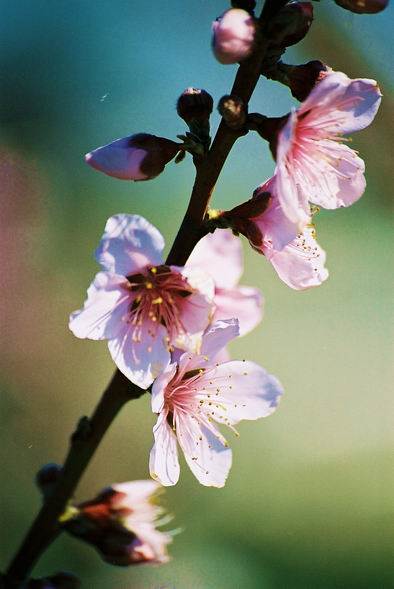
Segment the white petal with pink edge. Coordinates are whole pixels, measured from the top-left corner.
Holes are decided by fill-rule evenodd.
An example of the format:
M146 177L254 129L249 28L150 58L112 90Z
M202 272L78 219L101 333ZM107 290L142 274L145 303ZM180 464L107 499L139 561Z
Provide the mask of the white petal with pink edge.
M296 290L303 290L321 285L327 279L329 274L325 266L326 256L325 252L316 241L313 227L305 227L304 232L295 239L292 243L285 247L282 251L278 252L269 247L264 250L264 254L273 266L281 280L290 287Z
M159 481L163 486L171 486L176 484L179 478L180 469L178 457L177 444L177 439L166 419L167 417L165 411L159 416L156 424L153 429L155 442L150 454L150 458L149 467L152 478Z
M123 276L115 275L104 272L101 272L96 275L94 280L89 287L87 293L87 298L82 309L74 312L70 315L69 326L74 335L80 338L87 338L95 340L106 339L116 337L124 325L122 321L128 310L130 304L132 303L133 297L129 291L125 288L127 282Z
M198 423L196 419L189 415L181 415L176 421L176 426L179 443L183 451L187 464L200 483L205 486L224 487L232 462L232 452L221 440L223 436L216 436L214 432L214 427L208 428Z
M198 242L187 262L187 267L192 266L196 266L204 269L213 279L217 287L224 288L232 288L237 284L242 274L243 267L242 252L242 245L239 239L233 235L230 231L216 230L215 232L206 236Z
M243 420L254 420L271 415L276 409L283 391L282 386L277 379L260 366L250 361L230 361L206 371L199 381L199 393L200 403L213 409L210 413L213 420L229 425L234 425Z
M254 329L260 322L263 316L263 306L264 300L259 289L252 287L241 286L230 289L217 289L215 297L216 309L213 320L215 321L232 317L237 318L239 323L239 335L245 335Z
M164 247L164 240L160 232L144 218L138 215L118 214L109 218L106 224L104 233L96 252L96 258L105 270L126 276L139 272L148 265L158 265L163 263L162 254Z
M135 384L144 389L148 388L152 383L170 362L170 353L168 349L167 332L164 326L155 324L146 320L141 326L138 334L126 323L124 327L115 338L108 341L108 348L115 363L121 372Z

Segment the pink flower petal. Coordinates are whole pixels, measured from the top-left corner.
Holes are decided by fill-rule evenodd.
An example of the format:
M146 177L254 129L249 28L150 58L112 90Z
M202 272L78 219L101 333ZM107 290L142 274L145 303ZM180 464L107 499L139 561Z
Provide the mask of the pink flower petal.
M378 85L374 79L351 79L342 72L330 72L317 84L298 110L299 116L308 113L305 123L319 127L323 126L327 132L346 134L366 128L373 120L381 103L381 93Z
M201 354L208 357L210 361L233 339L239 335L239 324L237 319L233 318L233 319L224 320L215 322L205 333L202 341Z
M80 338L87 338L95 340L106 339L116 337L122 328L122 318L127 312L129 306L132 302L133 297L129 291L125 289L125 278L122 276L114 275L104 272L100 272L95 277L87 292L87 298L82 309L76 311L70 315L69 326L74 335Z
M149 466L151 476L165 486L171 486L176 484L179 478L180 469L179 465L177 447L177 441L176 436L167 422L165 413L161 413L153 430L155 442L150 454L150 459Z
M271 415L277 408L280 397L283 393L283 388L277 379L257 364L247 361L230 361L206 371L199 381L199 397L214 408L212 419L219 422L234 425L243 420L254 420Z
M314 235L314 229L311 227L306 227L303 234L297 237L294 241L279 252L268 248L264 250L265 255L275 269L282 281L295 290L302 290L321 285L328 277L328 271L325 267L326 254L316 241Z
M176 427L178 434L178 440L184 454L188 466L201 484L207 486L211 486L220 488L224 486L232 463L232 452L212 431L201 425L189 415L178 416L176 423Z
M324 162L320 175L319 170L315 177L315 181L310 188L310 201L327 209L334 209L349 206L358 200L365 191L366 183L364 175L365 166L363 160L351 149L348 146L328 140L322 140L317 143L318 154Z
M167 332L164 326L145 321L140 327L140 332L137 340L135 336L134 330L130 329L127 323L115 338L108 341L108 348L115 363L121 372L135 384L144 389L148 388L169 363L170 359L170 354L168 348L168 343L166 342Z
M108 219L103 236L96 251L96 259L107 271L126 276L137 273L148 265L158 265L162 263L162 254L164 247L164 239L158 230L145 219L139 215L117 214Z
M174 361L174 363L168 365L155 380L152 385L151 406L153 412L158 414L163 410L164 402L164 389L168 384L174 377L177 371L177 365Z
M273 176L255 190L253 197L258 198L259 194L266 192L271 192L271 200L266 210L258 217L252 220L259 228L263 236L264 243L270 243L275 250L281 250L297 236L298 232L298 223L291 222L283 211L278 198L277 199L276 178L277 177Z
M147 150L132 146L132 137L124 137L116 140L106 145L99 147L86 155L85 160L90 166L110 176L121 179L128 180L146 180L150 176L142 171L142 164L147 155Z
M244 287L240 286L232 289L217 289L215 298L216 308L213 321L227 318L232 316L237 318L239 322L239 331L241 336L246 334L253 330L262 320L263 312L263 298L259 289L250 287Z
M213 233L206 236L198 242L187 262L187 267L192 266L196 266L204 269L213 279L217 287L224 288L231 288L237 285L242 274L243 269L242 248L239 238L235 237L230 231L218 230Z

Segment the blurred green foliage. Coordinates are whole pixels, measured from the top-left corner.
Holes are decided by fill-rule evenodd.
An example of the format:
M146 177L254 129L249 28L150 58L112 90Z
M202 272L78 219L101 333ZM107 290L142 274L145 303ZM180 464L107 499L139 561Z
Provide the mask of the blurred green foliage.
M240 425L241 437L233 440L234 466L224 490L202 488L184 466L180 483L166 492L168 509L175 514L174 526L185 528L172 545L173 562L160 568L114 569L102 563L91 548L62 536L40 561L34 576L66 568L80 575L87 589L394 589L393 550L394 520L393 409L391 357L393 352L392 301L390 208L393 188L390 134L391 112L393 6L378 16L355 17L326 1L315 5L317 18L310 36L288 55L295 64L317 57L352 76L378 78L385 97L375 125L353 138L366 162L368 186L365 196L352 209L318 214L317 225L320 243L327 251L331 279L319 289L297 294L281 283L266 260L245 248L245 283L260 286L266 298L266 317L254 334L233 344L233 356L254 359L280 378L287 392L277 413L265 421ZM2 295L1 320L2 339L1 374L2 523L1 560L5 566L41 502L31 480L43 462L62 460L68 436L79 416L90 412L114 369L104 343L76 340L67 329L68 313L80 307L96 266L92 254L108 216L118 212L136 212L158 225L170 245L188 202L193 173L191 161L168 166L165 174L150 183L126 183L103 176L84 165L82 154L115 138L143 130L172 138L184 130L174 108L177 96L187 86L205 87L217 100L229 89L236 69L216 64L210 53L210 22L228 6L225 1L149 2L138 0L97 1L1 0L1 113L0 166L2 175L1 226ZM147 396L128 405L109 433L77 491L81 501L110 483L146 477L154 419ZM220 179L213 204L226 209L248 198L254 188L269 176L274 167L266 145L252 134L238 142ZM284 87L261 80L250 108L271 115L282 115L293 103Z

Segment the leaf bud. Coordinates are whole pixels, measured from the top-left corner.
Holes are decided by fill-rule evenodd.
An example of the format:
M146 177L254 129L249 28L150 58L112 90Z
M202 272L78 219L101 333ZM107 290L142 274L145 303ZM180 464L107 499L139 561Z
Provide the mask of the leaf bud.
M257 32L255 19L245 10L238 8L233 8L226 11L223 15L213 22L212 29L212 46L215 57L221 64L232 64L240 62L249 57L253 50Z
M384 10L389 4L389 0L334 0L336 4L349 11L360 14L371 14L378 13Z
M46 498L50 495L58 480L62 472L62 468L58 465L54 463L48 463L41 468L38 472L35 479L37 485L45 498Z
M153 179L163 171L166 164L174 158L180 150L180 144L168 139L144 133L138 134L118 139L94 150L85 156L85 161L94 168L108 175L119 179L139 181Z
M231 128L236 130L244 127L247 115L247 109L242 99L234 95L224 95L220 100L218 106L218 111L225 121L227 125Z

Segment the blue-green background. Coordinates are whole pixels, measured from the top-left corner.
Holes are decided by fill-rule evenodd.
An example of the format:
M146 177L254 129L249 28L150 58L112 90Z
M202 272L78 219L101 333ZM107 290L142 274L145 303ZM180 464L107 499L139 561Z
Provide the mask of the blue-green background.
M319 289L297 294L280 282L269 263L245 246L245 284L260 286L266 298L266 316L257 330L231 347L233 356L254 359L280 378L287 392L277 413L267 420L240 424L241 439L233 439L234 465L224 490L202 488L183 465L180 483L166 492L167 508L175 515L174 526L184 529L171 546L172 562L162 567L118 569L102 563L93 549L65 536L59 539L39 562L34 576L66 568L80 575L89 589L394 589L394 491L392 359L393 348L392 303L392 128L393 42L394 6L376 16L354 16L326 0L315 4L316 19L309 37L288 53L287 62L300 63L317 57L352 76L377 78L385 97L374 125L354 137L353 145L366 161L368 188L362 200L350 209L319 213L317 223L319 241L328 252L329 281ZM88 285L97 268L92 255L108 216L118 212L139 213L158 226L170 246L185 210L193 179L193 163L168 164L165 173L150 183L126 183L101 175L84 164L82 154L115 138L143 131L174 138L185 129L174 108L178 94L189 85L206 88L217 100L230 89L236 67L219 65L210 54L210 22L228 6L221 0L156 1L127 0L1 0L0 5L0 93L1 249L2 285L1 316L2 517L1 566L10 559L41 501L32 481L43 462L63 460L70 431L80 415L90 413L114 368L104 343L77 340L67 329L68 313L81 306ZM147 396L127 406L109 433L77 491L81 501L110 483L147 477L154 419ZM248 198L255 187L271 175L274 165L266 145L252 134L237 143L220 178L212 204L226 209ZM261 79L250 108L271 115L282 115L293 103L286 89Z

